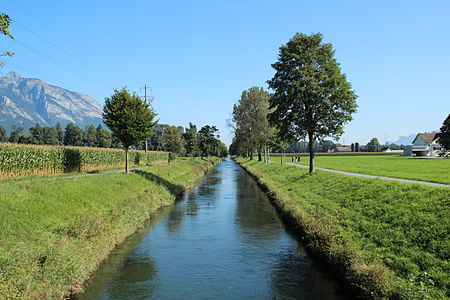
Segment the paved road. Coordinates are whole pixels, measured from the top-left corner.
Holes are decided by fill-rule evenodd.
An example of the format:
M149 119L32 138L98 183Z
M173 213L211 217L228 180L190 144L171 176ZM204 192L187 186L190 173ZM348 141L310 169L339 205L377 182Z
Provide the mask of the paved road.
M376 178L384 180L397 181L401 182L419 184L436 187L443 187L450 188L450 185L431 182L414 180L398 178L389 177L372 175L362 174L336 170L316 167L315 169L330 172L346 175L358 177L371 178ZM307 165L302 165L290 162L286 162L282 164L286 164L291 165L303 168L309 168L309 166Z

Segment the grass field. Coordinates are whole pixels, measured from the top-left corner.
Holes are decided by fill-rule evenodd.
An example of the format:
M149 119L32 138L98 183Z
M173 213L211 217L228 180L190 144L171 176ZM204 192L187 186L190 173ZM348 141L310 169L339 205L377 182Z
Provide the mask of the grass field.
M61 299L72 292L76 292L82 284L115 247L131 234L153 213L160 207L172 204L177 194L194 183L210 167L219 160L186 159L167 166L155 166L142 169L133 174L118 173L72 178L61 176L31 177L20 179L5 179L0 181L0 299Z
M283 211L294 219L303 228L311 251L331 264L351 283L361 288L367 297L402 299L448 299L450 288L450 240L450 189L429 187L410 184L345 176L321 171L308 175L307 170L287 165L241 160L249 171L259 178L259 182L268 188Z
M320 167L357 173L409 179L434 182L448 184L450 184L450 159L423 159L410 157L396 156L317 156L315 159L315 166ZM301 157L299 164L309 165L309 157ZM281 158L277 157L271 157L271 160L279 162ZM291 157L285 157L282 161L291 162Z

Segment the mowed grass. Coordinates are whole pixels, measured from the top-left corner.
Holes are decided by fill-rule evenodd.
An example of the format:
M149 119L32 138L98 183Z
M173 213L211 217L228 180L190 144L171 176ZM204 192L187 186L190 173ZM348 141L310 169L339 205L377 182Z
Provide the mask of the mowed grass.
M79 290L82 284L115 247L142 225L145 220L159 208L173 203L177 194L194 183L209 168L218 160L186 159L171 165L149 167L130 174L118 173L72 178L52 176L0 181L0 299L59 299Z
M401 178L439 183L450 184L450 159L426 159L410 157L396 156L315 156L315 166L319 167L364 174ZM299 164L309 165L309 157L301 157ZM271 157L271 160L280 162L281 157ZM290 157L286 157L282 160L287 163L292 161Z
M342 272L342 276L365 292L367 298L420 299L447 299L450 295L450 240L450 189L429 187L419 185L353 177L321 171L308 175L307 170L292 166L241 160L275 196L278 204L286 214L292 215L304 230L311 250Z

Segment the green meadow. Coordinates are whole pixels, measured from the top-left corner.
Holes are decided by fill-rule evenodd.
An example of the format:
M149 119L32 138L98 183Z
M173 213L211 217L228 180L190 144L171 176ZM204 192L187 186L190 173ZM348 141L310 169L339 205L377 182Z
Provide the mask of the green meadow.
M303 231L310 251L334 267L337 273L353 286L360 290L366 298L417 299L448 299L450 295L450 242L448 238L450 234L450 189L372 179L360 178L320 171L310 175L307 170L293 166L239 159L238 161L251 173L257 177L261 185L266 188L284 214L295 221ZM422 170L431 165L438 166L440 162L448 166L449 160L416 160L398 157L374 158L337 157L329 160L318 158L319 166L328 167L338 160L344 160L352 166L344 168L348 171L363 170L356 168L357 162L373 166L372 173L379 168L377 162L386 167L391 163L403 167L406 176L406 169L416 163L420 165ZM417 175L408 177L416 179L423 178ZM385 175L400 174L381 172ZM346 163L338 164L344 167Z
M170 165L146 167L129 174L119 173L101 174L72 178L61 176L29 177L21 179L5 179L0 181L0 294L3 299L59 299L79 291L83 283L115 247L138 228L161 207L171 205L178 194L195 183L219 159L184 159Z
M396 156L315 156L315 166L325 168L364 174L410 179L414 180L427 181L446 184L450 184L450 159L426 159L410 157ZM299 164L309 165L309 157L301 157ZM270 159L279 162L282 158L273 156ZM291 157L284 157L283 161L288 162L292 161Z

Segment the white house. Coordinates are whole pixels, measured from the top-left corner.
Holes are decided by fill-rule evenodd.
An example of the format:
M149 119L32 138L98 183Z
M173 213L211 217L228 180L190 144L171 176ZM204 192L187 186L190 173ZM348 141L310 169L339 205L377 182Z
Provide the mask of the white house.
M420 133L414 138L413 142L412 150L413 156L432 157L437 157L442 148L438 141L438 133Z

